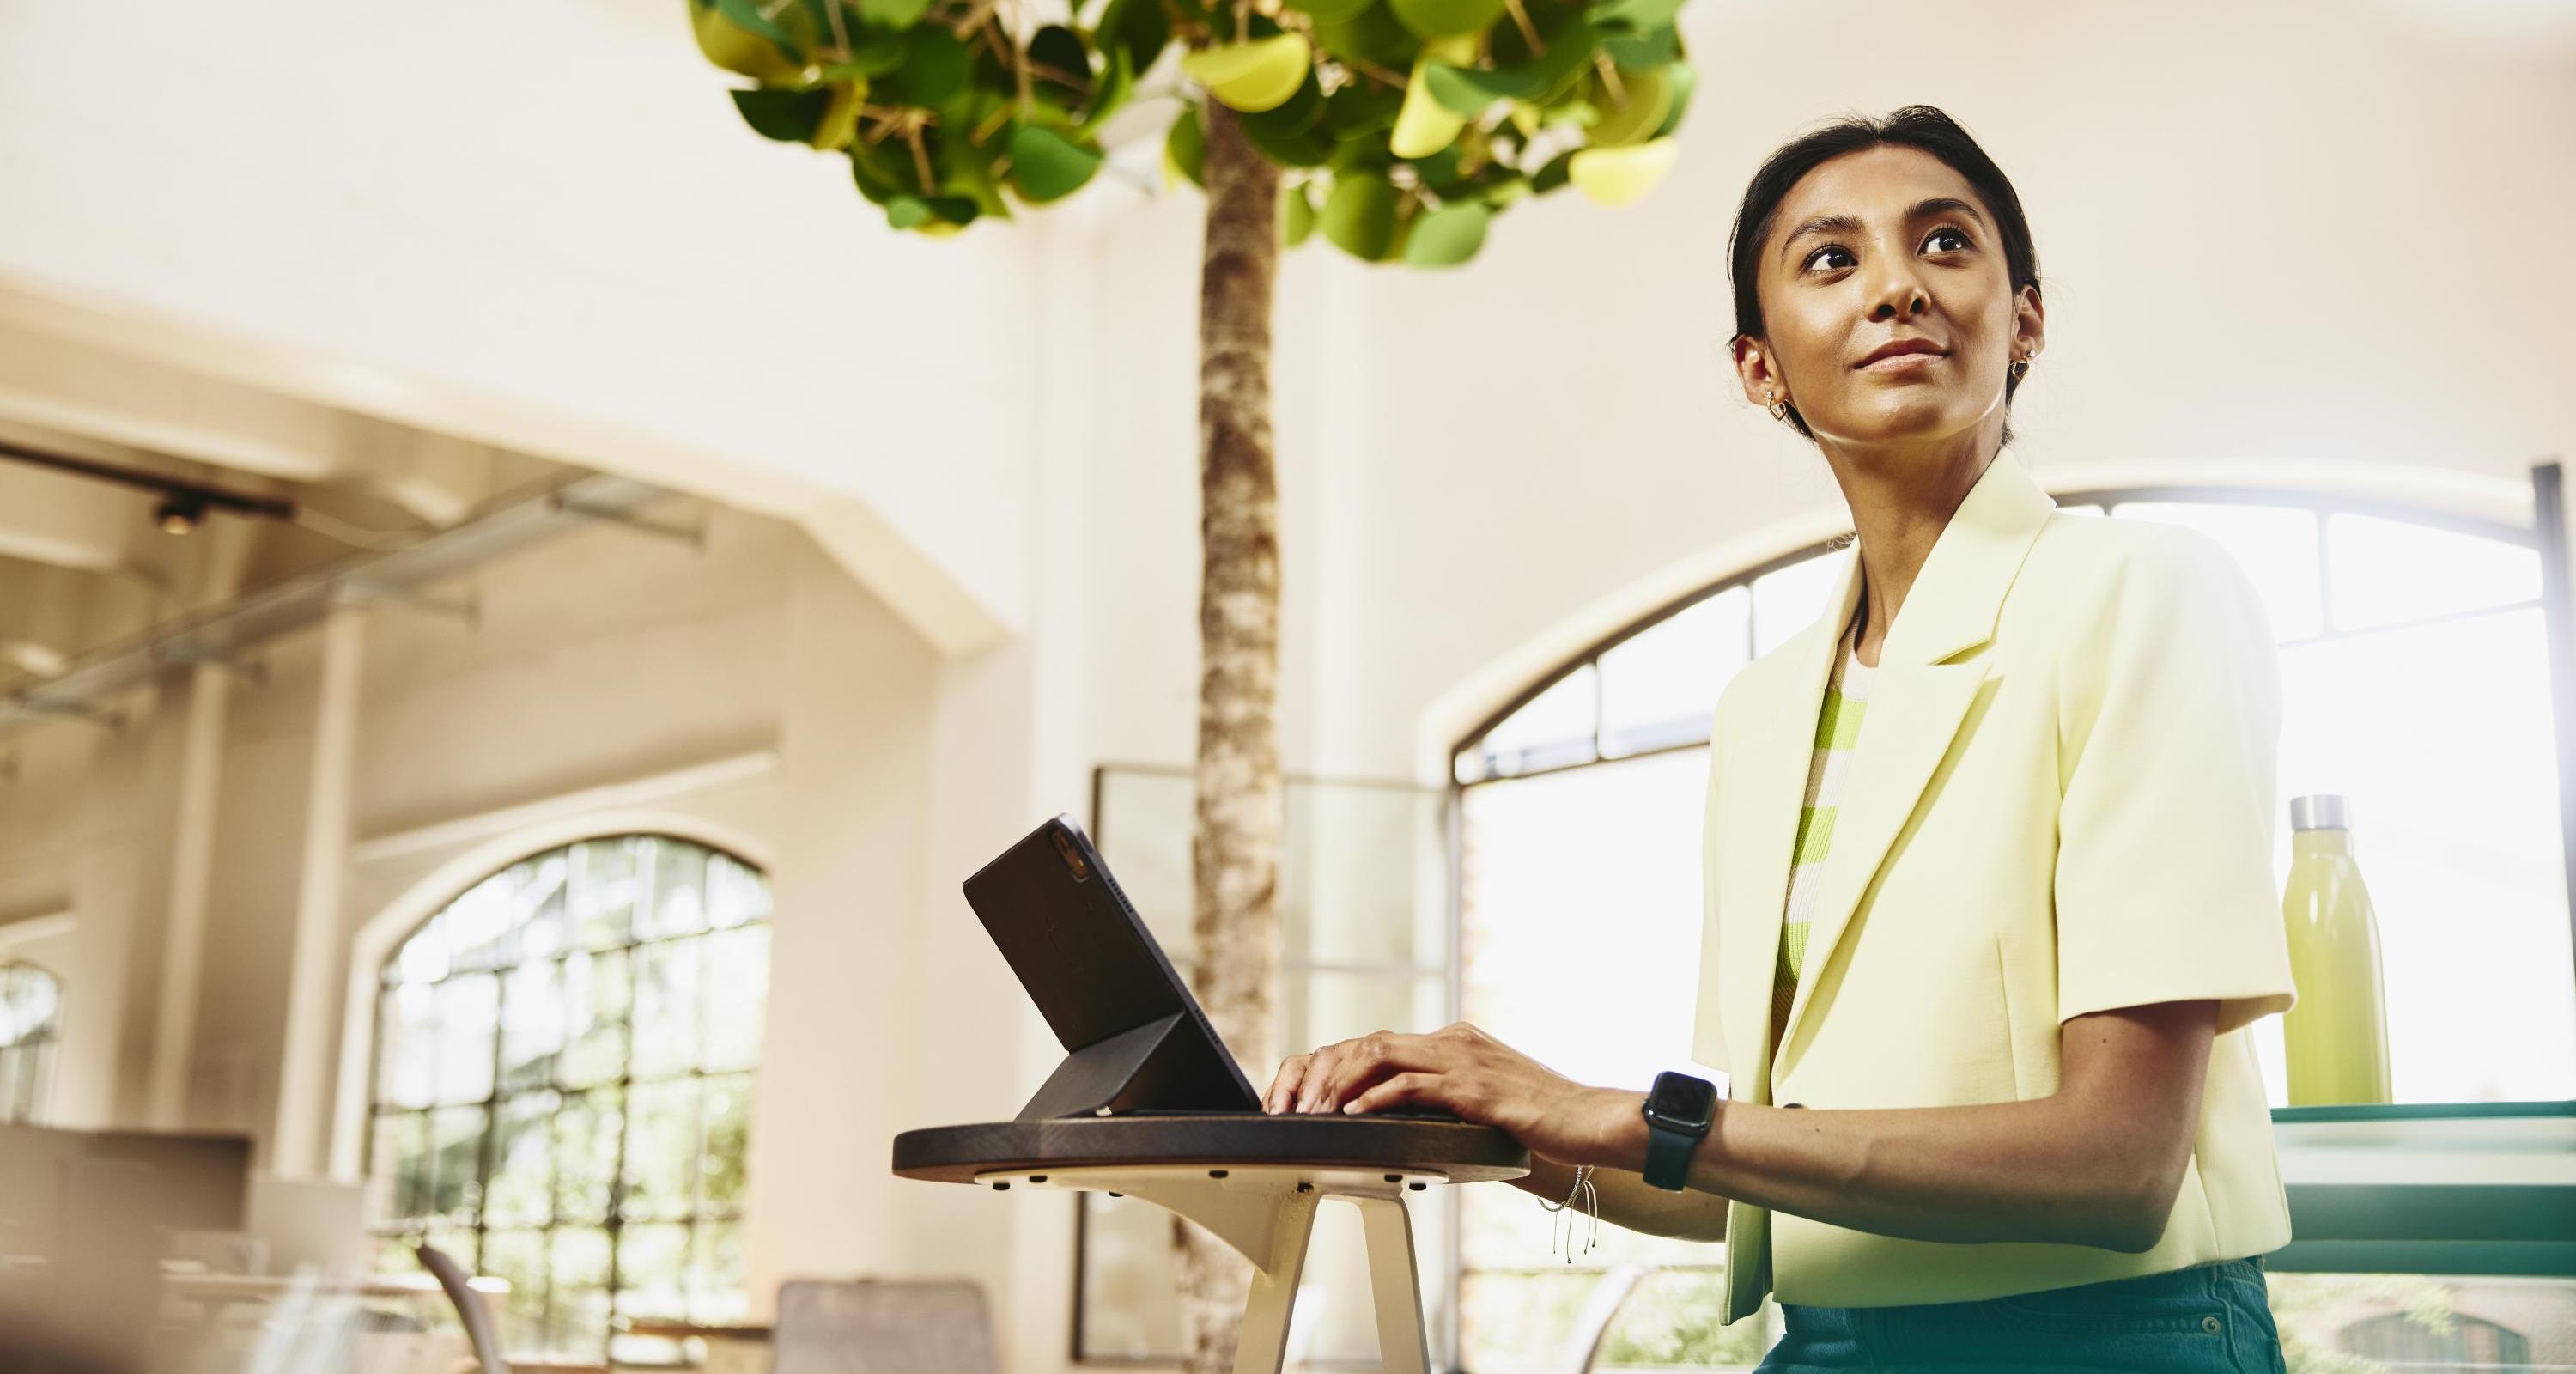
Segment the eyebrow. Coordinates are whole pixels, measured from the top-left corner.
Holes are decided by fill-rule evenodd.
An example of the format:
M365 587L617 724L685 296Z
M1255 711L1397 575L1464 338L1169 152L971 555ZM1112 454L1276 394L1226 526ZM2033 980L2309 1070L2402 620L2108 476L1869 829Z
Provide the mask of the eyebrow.
M1801 223L1782 240L1782 253L1784 258L1799 239L1815 234L1859 234L1865 227L1858 217L1845 213L1829 213L1812 217ZM1915 220L1946 213L1961 214L1977 222L1981 228L1985 227L1985 219L1972 204L1954 197L1930 197L1918 202L1908 210L1905 219Z

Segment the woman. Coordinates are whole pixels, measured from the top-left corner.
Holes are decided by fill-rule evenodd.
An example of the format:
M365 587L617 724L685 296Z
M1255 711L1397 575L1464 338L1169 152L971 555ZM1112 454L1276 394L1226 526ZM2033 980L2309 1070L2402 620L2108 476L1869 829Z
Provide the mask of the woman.
M1738 373L1747 395L1818 446L1849 505L1856 535L1823 618L1734 677L1716 709L1705 838L1707 906L1694 1059L1730 1075L1727 1102L1686 1072L1663 1074L1652 1093L1572 1083L1472 1027L1344 1041L1285 1061L1265 1100L1270 1112L1439 1107L1512 1132L1535 1157L1523 1188L1554 1204L1595 1188L1601 1217L1642 1232L1729 1243L1729 1323L1777 1293L1787 1328L1764 1370L1939 1366L2281 1371L2260 1258L2290 1238L2264 1093L2246 1027L2294 1000L2270 865L2278 690L2273 641L2251 587L2212 540L2179 527L2065 516L2002 449L2010 399L2045 338L2035 251L2012 185L1963 130L1938 110L1914 106L1877 121L1852 118L1783 146L1752 179L1731 240Z

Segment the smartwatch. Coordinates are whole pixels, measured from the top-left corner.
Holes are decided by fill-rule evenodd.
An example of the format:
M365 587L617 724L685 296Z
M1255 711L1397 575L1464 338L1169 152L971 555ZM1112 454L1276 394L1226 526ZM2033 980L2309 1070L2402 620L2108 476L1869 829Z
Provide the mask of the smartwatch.
M1716 1105L1715 1086L1707 1080L1669 1070L1658 1075L1641 1111L1650 1129L1643 1179L1649 1185L1670 1191L1681 1191L1685 1187L1690 1160L1695 1148L1711 1129Z

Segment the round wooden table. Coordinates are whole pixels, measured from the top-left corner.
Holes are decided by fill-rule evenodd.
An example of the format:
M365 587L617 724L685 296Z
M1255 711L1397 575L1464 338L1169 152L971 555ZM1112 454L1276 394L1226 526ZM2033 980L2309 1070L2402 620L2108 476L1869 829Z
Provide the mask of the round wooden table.
M1527 1152L1499 1129L1450 1121L1399 1117L1236 1114L1141 1114L936 1127L901 1133L893 1142L893 1172L907 1178L984 1186L1108 1192L1141 1198L1193 1221L1245 1255L1256 1268L1234 1364L1235 1374L1278 1374L1316 1208L1326 1197L1349 1202L1361 1211L1385 1374L1428 1374L1428 1352L1412 1235L1403 1194L1433 1185L1504 1180L1528 1172Z

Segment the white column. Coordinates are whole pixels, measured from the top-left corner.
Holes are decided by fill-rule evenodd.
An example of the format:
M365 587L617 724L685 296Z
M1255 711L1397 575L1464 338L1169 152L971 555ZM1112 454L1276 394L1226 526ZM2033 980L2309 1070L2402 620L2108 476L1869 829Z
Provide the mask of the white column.
M231 678L222 666L198 665L190 682L179 773L162 952L145 1117L155 1129L176 1129L186 1124L187 1094L194 1049L204 937L210 897L219 786Z
M294 1178L320 1174L328 1094L333 1081L333 993L340 983L341 907L350 832L350 804L364 641L362 611L345 606L334 609L323 623L320 677L299 889L289 977L289 991L276 1124L267 1161L269 1171Z

